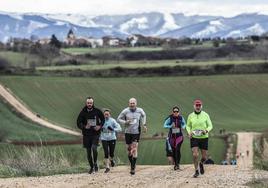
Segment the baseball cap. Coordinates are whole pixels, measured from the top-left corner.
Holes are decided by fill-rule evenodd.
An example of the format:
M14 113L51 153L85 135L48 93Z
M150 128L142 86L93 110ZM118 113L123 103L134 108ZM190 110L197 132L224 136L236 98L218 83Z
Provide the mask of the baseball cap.
M202 101L200 99L196 99L194 102L194 105L198 105L196 104L202 105Z

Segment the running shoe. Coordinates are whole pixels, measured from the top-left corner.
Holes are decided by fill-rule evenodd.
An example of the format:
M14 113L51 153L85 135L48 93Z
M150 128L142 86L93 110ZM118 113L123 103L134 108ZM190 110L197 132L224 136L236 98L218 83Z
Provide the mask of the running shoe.
M204 172L204 167L203 163L200 162L199 165L201 175L202 174L204 174L205 170Z
M199 172L200 171L196 170L194 175L192 176L195 178L197 178L199 176Z
M106 169L104 172L104 173L108 173L110 170L111 169L107 168Z
M115 165L115 164L114 160L110 160L111 164L111 167L114 167Z
M94 173L94 169L91 167L88 172L90 174Z

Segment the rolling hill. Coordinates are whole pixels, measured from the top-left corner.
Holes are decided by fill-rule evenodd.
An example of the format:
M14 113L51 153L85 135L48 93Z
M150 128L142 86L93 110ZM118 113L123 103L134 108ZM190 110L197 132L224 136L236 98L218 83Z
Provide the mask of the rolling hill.
M201 98L204 102L204 108L210 115L215 127L215 131L224 128L228 131L251 130L260 131L267 127L267 116L263 112L268 110L268 103L265 102L268 94L268 83L267 74L261 75L236 75L188 77L163 77L141 78L78 78L56 77L36 77L4 76L0 77L0 82L8 87L35 112L48 119L53 122L61 124L68 128L76 129L75 121L79 112L84 105L85 98L88 96L93 96L97 107L102 108L110 108L112 111L112 115L116 118L122 109L126 107L130 97L136 97L138 100L138 105L143 107L148 117L149 134L159 133L164 131L162 127L163 120L170 112L172 106L179 105L182 110L182 114L186 119L188 114L192 111L192 101L196 98Z

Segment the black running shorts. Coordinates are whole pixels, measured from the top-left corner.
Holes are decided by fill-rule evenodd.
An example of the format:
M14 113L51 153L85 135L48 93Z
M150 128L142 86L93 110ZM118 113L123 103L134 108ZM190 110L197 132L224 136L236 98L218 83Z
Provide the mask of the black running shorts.
M127 145L132 144L134 142L139 142L140 136L140 134L133 134L125 133L125 141Z
M196 147L200 148L198 149L208 150L208 138L191 138L190 142L191 146L191 148Z
M94 135L90 136L83 136L83 144L84 148L91 148L93 145L98 146L99 144L99 136L97 135L92 136Z

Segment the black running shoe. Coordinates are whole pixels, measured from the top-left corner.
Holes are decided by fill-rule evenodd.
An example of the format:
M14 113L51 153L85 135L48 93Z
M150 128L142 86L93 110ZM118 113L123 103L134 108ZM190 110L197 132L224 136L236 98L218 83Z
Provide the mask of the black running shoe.
M196 170L194 175L192 176L195 178L197 178L199 176L199 172L200 171Z
M111 169L107 168L106 169L104 172L104 173L108 173L110 170Z
M97 172L98 172L99 169L97 164L95 164L94 167L94 171Z
M115 164L114 160L110 160L111 164L111 167L114 167L115 165Z
M199 165L201 175L202 174L204 174L205 170L204 172L204 167L203 163L200 162Z
M135 168L131 168L130 174L133 175L135 175Z
M179 165L175 165L174 168L175 171L180 169Z
M88 172L90 174L94 173L94 169L91 167Z

